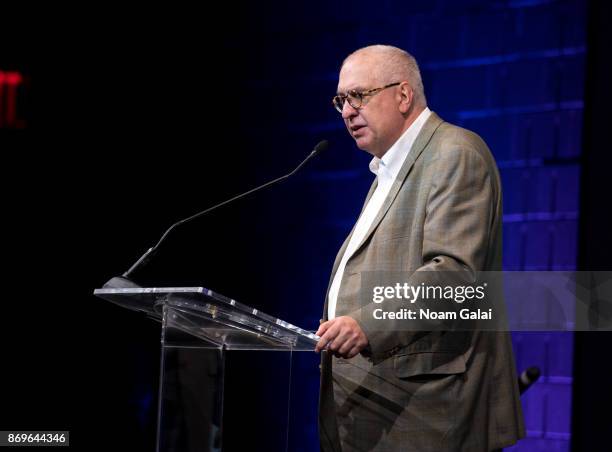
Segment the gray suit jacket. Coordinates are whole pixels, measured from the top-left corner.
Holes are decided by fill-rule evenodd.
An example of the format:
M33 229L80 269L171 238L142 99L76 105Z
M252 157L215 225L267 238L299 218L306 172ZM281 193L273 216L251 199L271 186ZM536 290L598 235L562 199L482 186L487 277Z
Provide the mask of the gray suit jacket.
M501 270L502 229L502 200L499 176L494 160L486 145L476 134L444 122L434 112L425 123L410 151L381 209L366 236L346 265L337 302L336 316L349 315L357 320L369 339L368 351L348 360L335 358L324 351L322 355L319 423L321 446L324 451L488 451L512 444L525 435L512 350L509 333L443 331L413 332L394 327L393 321L386 321L384 330L373 323L372 306L359 302L362 272L405 272L410 275L410 284L417 284L442 271L470 272L486 270ZM339 252L332 271L331 281L350 239L349 235ZM375 180L366 199L367 203L377 185ZM323 318L327 318L327 296Z

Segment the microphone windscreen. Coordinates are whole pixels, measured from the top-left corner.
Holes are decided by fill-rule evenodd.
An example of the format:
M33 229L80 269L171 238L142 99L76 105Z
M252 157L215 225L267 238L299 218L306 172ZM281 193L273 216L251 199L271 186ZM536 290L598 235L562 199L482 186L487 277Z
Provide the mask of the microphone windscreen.
M322 140L315 146L314 151L317 153L319 153L328 149L329 145L329 141L327 140Z
M526 373L528 377L531 382L535 382L540 376L541 372L539 368L534 366L532 366L526 370Z

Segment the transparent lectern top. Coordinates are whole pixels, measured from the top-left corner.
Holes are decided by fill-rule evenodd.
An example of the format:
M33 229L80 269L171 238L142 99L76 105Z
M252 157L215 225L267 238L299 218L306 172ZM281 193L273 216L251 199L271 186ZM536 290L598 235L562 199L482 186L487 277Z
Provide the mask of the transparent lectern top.
M101 288L94 291L97 296L129 309L144 312L151 317L161 320L166 330L179 330L214 346L228 349L313 350L319 338L313 333L202 287L168 287L164 288Z

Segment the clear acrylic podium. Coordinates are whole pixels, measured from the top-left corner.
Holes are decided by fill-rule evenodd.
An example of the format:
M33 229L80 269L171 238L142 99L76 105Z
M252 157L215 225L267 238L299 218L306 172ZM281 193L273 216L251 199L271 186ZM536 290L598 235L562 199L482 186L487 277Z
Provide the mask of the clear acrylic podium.
M289 449L292 351L313 351L318 337L307 331L201 287L170 288L111 288L95 289L94 294L128 309L140 311L161 322L161 361L157 437L157 452L189 452L246 450L244 445L250 443L250 450L284 451Z

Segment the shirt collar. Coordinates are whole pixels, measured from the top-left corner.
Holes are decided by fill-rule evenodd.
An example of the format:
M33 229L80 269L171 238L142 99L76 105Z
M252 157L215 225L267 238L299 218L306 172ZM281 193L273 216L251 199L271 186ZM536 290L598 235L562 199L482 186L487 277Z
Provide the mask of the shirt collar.
M372 172L378 176L382 168L394 179L396 177L412 146L424 124L431 114L431 110L427 107L424 109L410 126L381 158L375 157L371 160L369 167Z

